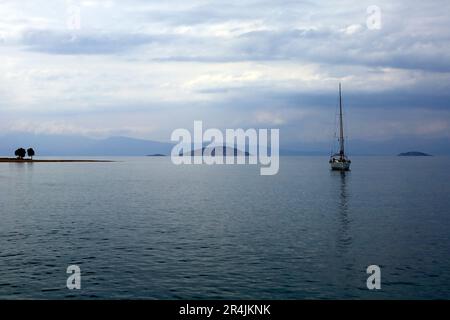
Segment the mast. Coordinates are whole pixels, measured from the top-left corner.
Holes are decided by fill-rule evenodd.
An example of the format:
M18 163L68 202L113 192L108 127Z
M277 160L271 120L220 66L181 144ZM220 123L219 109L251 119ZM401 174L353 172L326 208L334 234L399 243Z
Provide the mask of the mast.
M339 155L340 153L341 159L344 155L344 139L343 120L342 103L341 84L340 82L339 84L339 99L340 117L340 136L339 140L340 144L340 150Z

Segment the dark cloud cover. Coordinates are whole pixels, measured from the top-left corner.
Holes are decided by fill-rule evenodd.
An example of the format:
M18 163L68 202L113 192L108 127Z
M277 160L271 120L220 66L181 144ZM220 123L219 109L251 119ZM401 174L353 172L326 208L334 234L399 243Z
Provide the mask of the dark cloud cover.
M218 125L278 125L287 132L285 140L314 139L324 131L327 115L332 113L336 102L337 82L344 82L345 103L351 113L349 120L367 123L367 127L381 126L383 138L404 139L404 135L438 137L445 140L450 136L450 22L448 1L379 1L382 15L381 30L369 30L366 25L368 1L325 1L321 2L252 0L248 1L175 1L168 3L153 1L129 0L125 1L97 1L81 2L82 30L68 30L65 25L64 7L53 2L27 2L20 6L11 1L0 2L1 9L13 11L0 26L1 52L4 63L0 74L2 110L9 109L7 116L20 122L24 109L31 115L42 114L50 119L77 116L84 125L83 119L102 126L105 116L117 120L122 114L131 117L127 126L137 125L145 117L164 127L172 127L169 117L178 114L188 124L195 115ZM74 73L73 66L82 69L85 73ZM300 131L295 125L305 127Z

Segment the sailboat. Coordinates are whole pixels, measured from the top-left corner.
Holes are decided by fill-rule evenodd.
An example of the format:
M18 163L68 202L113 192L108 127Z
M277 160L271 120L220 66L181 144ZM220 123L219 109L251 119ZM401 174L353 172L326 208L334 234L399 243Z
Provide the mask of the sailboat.
M332 170L348 171L350 168L351 160L346 156L344 146L345 148L344 139L343 116L342 100L341 85L339 82L339 132L340 132L338 140L339 142L339 152L331 155L329 162Z

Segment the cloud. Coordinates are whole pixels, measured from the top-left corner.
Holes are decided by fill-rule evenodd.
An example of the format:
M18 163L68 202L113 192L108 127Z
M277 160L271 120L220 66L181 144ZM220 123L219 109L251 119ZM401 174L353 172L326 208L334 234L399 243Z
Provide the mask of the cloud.
M225 127L280 126L285 141L325 141L333 124L338 82L343 82L345 104L353 137L374 138L393 138L409 134L439 137L448 137L448 122L450 74L450 20L447 0L428 3L416 0L391 2L382 0L376 4L381 8L382 30L369 30L366 25L368 1L324 1L318 2L285 0L275 1L263 0L235 1L187 1L175 0L170 2L134 0L114 1L71 1L72 5L80 5L81 30L67 29L67 6L65 1L0 1L0 12L3 18L0 24L0 127L4 130L35 128L41 132L71 132L89 135L104 135L122 132L139 137L165 140L173 128L190 126L193 120L202 119L210 126Z
M92 54L113 54L127 51L133 48L155 42L164 40L160 37L141 34L119 34L97 33L85 33L81 32L73 33L69 31L65 32L57 32L45 30L28 30L22 34L21 44L25 46L28 50L43 52L51 54Z

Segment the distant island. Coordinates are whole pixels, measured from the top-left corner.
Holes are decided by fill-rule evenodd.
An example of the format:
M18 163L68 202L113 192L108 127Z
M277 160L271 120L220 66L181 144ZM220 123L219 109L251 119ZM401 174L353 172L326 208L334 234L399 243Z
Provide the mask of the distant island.
M85 163L108 162L114 162L107 160L72 160L68 159L64 160L57 159L53 159L37 160L32 158L37 154L33 148L28 148L27 150L23 148L18 148L14 153L17 158L0 158L0 163ZM29 158L25 158L27 154Z
M398 154L398 156L430 156L432 155L421 152L415 151L409 151L411 152L407 152Z
M147 155L147 157L164 157L167 155L161 154L150 154L152 155Z
M216 155L216 148L218 152L218 153L223 155L227 155L227 153L234 156L246 156L246 157L250 156L250 152L244 152L236 148L234 148L223 146L217 146L215 147L203 147L200 151L200 149L195 150L184 153L180 153L180 156L193 156L196 154L202 154L202 155L207 151L209 155L214 156Z
M54 160L48 159L42 160L30 159L10 158L0 158L0 163L99 163L112 162L114 161L106 160L68 160L70 159L64 160L60 160L56 159Z

